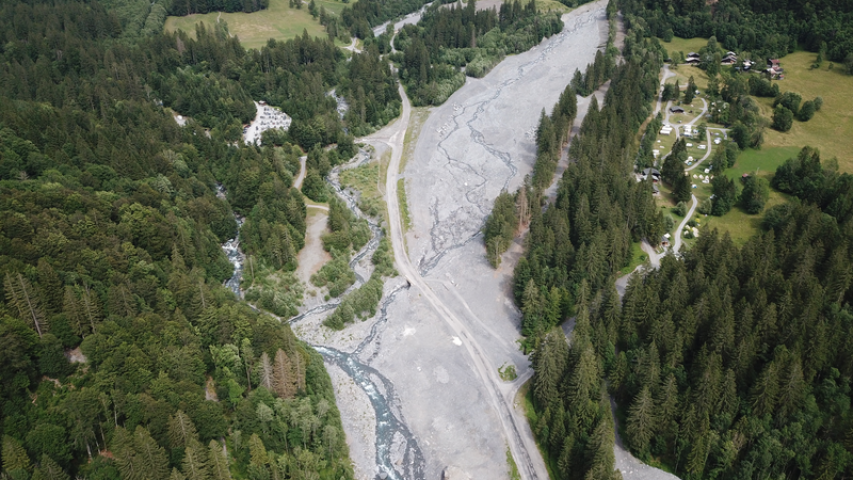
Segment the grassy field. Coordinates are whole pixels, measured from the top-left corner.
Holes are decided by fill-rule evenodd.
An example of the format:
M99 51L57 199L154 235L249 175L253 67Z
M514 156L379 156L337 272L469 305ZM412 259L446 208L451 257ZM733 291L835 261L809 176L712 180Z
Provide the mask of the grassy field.
M405 189L405 183L403 177L398 180L398 190L397 188L398 203L401 215L401 221L404 234L411 226L411 218L408 209L407 199Z
M343 187L352 189L360 192L359 203L359 208L368 215L375 217L381 217L387 221L387 208L384 200L385 186L384 181L391 154L389 150L377 161L373 161L361 166L344 170L340 174L340 180Z
M288 40L307 31L310 36L325 36L325 29L309 14L307 4L300 9L290 8L288 0L270 0L269 9L249 14L241 13L222 13L216 12L178 17L171 16L167 18L165 25L165 31L172 32L180 29L194 35L196 24L200 22L212 27L219 20L227 23L230 33L238 37L242 45L247 48L258 48L266 44L271 37L277 40ZM332 0L315 0L318 6L324 7L327 12L339 14L346 4Z
M818 96L822 97L824 101L822 109L808 122L795 121L790 131L782 133L768 128L765 132L765 147L792 147L798 150L807 145L819 148L823 159L828 159L836 156L841 172L853 173L853 104L853 76L841 73L839 67L829 71L829 62L825 62L821 68L813 70L809 69L815 58L815 54L807 52L796 52L782 58L781 62L785 72L785 79L778 82L781 92L791 91L801 94L804 100L810 100ZM758 99L762 106L762 114L770 119L772 99Z
M414 154L414 150L421 130L424 124L428 118L431 111L429 107L413 107L411 113L408 127L404 139L404 144L399 173L404 173L407 161Z
M770 181L777 167L790 158L796 155L799 149L795 147L778 147L759 150L748 150L742 153L736 164L725 172L726 176L740 184L740 178L744 173L755 174ZM751 215L744 212L739 207L735 207L728 213L721 217L699 215L699 222L712 228L716 228L723 232L728 232L737 245L742 245L759 231L762 215ZM787 196L772 189L764 211L787 201ZM693 190L700 202L711 196L711 185L698 183L699 187Z
M536 4L538 12L547 12L551 11L558 12L561 14L567 13L573 10L573 9L558 1L554 0L537 0Z
M625 275L633 272L636 267L644 263L648 257L642 249L640 243L636 242L631 244L631 253L632 257L630 263L625 267L620 270L621 274Z
M666 42L659 38L662 45L671 56L673 52L682 52L686 55L691 52L697 52L703 47L707 46L708 39L702 38L696 38L686 39L678 37L674 37L670 42Z

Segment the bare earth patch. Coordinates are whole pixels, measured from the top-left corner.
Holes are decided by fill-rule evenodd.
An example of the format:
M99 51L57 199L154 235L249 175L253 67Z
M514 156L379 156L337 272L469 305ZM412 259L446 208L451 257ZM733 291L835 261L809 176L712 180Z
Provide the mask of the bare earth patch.
M318 271L327 262L331 259L331 255L323 249L321 238L328 231L326 226L328 215L325 210L314 208L309 208L306 223L306 233L305 246L299 253L297 257L298 266L296 272L297 278L306 285L306 291L311 291L314 287L310 283L310 277ZM310 295L306 295L306 302L310 302Z

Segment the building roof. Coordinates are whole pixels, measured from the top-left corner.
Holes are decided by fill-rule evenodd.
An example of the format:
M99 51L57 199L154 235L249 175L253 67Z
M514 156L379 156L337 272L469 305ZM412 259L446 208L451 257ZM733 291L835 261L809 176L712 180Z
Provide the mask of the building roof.
M660 171L654 168L647 168L643 170L643 175L649 175L650 173L654 176L660 176Z
M670 112L675 113L683 113L685 110L681 107L679 107L675 106L677 107L672 107L670 108Z

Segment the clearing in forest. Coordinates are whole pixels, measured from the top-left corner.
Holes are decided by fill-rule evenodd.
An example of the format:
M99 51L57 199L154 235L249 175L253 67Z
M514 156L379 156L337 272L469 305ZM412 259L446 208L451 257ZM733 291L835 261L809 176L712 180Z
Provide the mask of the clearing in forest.
M232 13L211 12L206 14L195 14L181 17L171 16L167 18L164 29L169 33L180 29L194 36L196 24L200 22L211 28L218 21L226 22L230 33L238 37L245 48L260 48L271 38L282 41L288 40L300 35L306 30L311 37L326 35L324 27L309 14L307 1L300 9L290 7L288 0L270 0L268 9L247 14L242 12ZM346 5L342 2L333 0L315 0L318 10L322 5L328 13L339 15Z
M820 149L822 161L826 161L833 157L837 158L840 172L853 173L853 151L850 147L850 138L853 138L853 76L843 72L843 65L837 64L829 71L829 67L832 62L826 61L818 69L810 69L816 58L816 53L806 52L795 52L780 59L786 79L777 82L782 93L790 91L800 94L805 102L819 96L823 97L823 107L807 122L794 121L791 130L783 133L768 128L765 132L765 142L762 148L777 147L793 147L798 151L804 146L812 146ZM763 117L772 118L772 99L759 99Z

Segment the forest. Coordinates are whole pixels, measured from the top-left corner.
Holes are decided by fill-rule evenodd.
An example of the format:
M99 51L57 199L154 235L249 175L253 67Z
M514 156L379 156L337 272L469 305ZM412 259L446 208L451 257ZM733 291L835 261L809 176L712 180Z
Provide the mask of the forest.
M726 236L705 228L694 245L679 258L665 255L660 268L633 275L622 298L614 283L616 272L628 262L627 245L644 238L654 244L663 230L646 184L630 178L634 168L648 166L654 134L634 137L658 89L657 76L665 52L656 40L664 17L627 0L622 5L627 32L623 64L617 65L602 109L593 101L579 134L569 145L571 163L561 178L555 204L530 210L529 231L514 277L515 300L522 313L521 327L533 361L531 425L552 472L562 479L607 478L613 474L613 416L626 447L640 459L687 479L846 478L853 475L853 422L850 405L853 366L851 292L850 222L853 215L852 176L838 172L834 161L822 165L818 149L807 147L776 170L771 186L793 197L790 202L770 208L763 216L760 233L739 248ZM750 175L742 190L720 173L735 162L740 149L761 146L762 124L750 95L776 97L774 107L786 109L792 117L805 122L821 99L812 100L803 115L798 95L780 95L756 76L725 74L709 83L709 95L728 104L734 142L714 155L715 197L707 213L723 214L737 202L749 213L763 209L767 185ZM485 232L499 241L520 225L530 189L499 196ZM661 169L664 180L672 184L677 195L691 193L683 184L684 141L678 141ZM705 4L675 7L710 22L733 4L720 1L713 15L701 16ZM557 324L573 321L570 343ZM775 54L771 35L767 45L749 47ZM742 21L750 22L765 14L757 10ZM682 21L669 6L668 21ZM648 128L656 132L660 119L652 118ZM539 144L539 158L548 149Z
M389 57L399 65L399 76L413 105L439 105L465 83L465 76L482 77L507 55L528 50L543 39L561 31L564 24L557 13L537 13L535 0L522 4L517 0L501 4L500 10L489 9L476 11L476 1L472 0L466 4L454 3L448 7L435 3L429 6L418 24L404 26L394 39L394 48L399 51Z
M562 479L622 478L614 468L614 426L604 379L605 357L596 342L601 334L585 315L595 294L610 285L616 272L625 267L631 259L631 244L643 238L658 239L664 230L663 218L654 202L650 183L634 181L635 136L652 109L648 106L657 93L658 73L664 58L664 51L656 39L646 38L642 24L629 17L622 64L613 63L612 80L601 108L594 96L578 133L572 140L568 151L569 165L559 181L556 199L542 210L542 190L550 184L577 107L573 85L568 85L550 115L543 113L537 133L537 155L533 180L514 195L504 193L499 196L493 213L487 221L485 235L500 245L508 235L530 222L524 253L514 270L514 298L522 313L521 325L524 349L531 351L535 374L531 383L534 411L530 424L553 474ZM570 347L561 330L555 328L574 312L577 316ZM615 18L615 3L608 6L608 17ZM491 261L493 253L490 241L486 246ZM605 65L602 55L597 56L599 67Z
M386 70L352 74L344 57L330 42L302 37L247 52L224 29L198 30L195 40L184 34L126 35L123 18L98 2L33 2L0 6L0 276L3 280L0 295L0 462L3 478L225 479L230 478L353 478L348 453L330 382L319 355L295 337L287 325L240 302L221 284L233 271L219 244L238 234L236 216L246 219L240 233L245 251L261 267L288 271L304 238L306 212L302 193L290 186L303 148L338 143L325 157L352 154L352 140L343 128L366 128L369 116L341 120L326 92L337 85L362 106L387 92ZM243 145L240 124L254 116L253 98L287 108L297 130L278 139L281 147ZM180 128L166 106L192 118Z
M833 62L843 64L849 73L853 75L853 3L830 0L723 0L711 3L698 0L685 0L674 2L659 0L629 0L620 5L623 11L643 18L649 28L650 34L668 41L674 36L689 38L699 37L708 38L714 36L728 49L738 52L750 52L753 59L760 62L768 58L777 58L794 51L798 44L813 52L820 52L822 56Z

